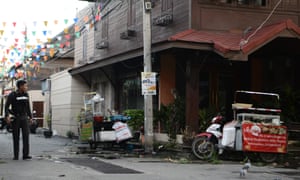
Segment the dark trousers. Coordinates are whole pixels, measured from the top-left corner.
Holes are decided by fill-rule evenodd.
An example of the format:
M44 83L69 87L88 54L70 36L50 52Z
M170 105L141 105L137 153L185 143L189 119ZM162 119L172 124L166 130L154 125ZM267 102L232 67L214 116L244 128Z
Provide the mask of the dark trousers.
M20 129L22 129L23 150L23 157L25 157L29 155L29 131L28 118L25 116L17 116L12 123L13 132L13 141L14 157L17 158L19 157L19 145L20 133Z

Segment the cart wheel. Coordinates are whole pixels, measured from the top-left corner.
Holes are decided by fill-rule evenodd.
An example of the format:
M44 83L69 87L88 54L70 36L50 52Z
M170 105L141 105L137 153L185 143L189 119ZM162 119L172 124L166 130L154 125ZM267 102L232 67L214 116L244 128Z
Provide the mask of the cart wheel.
M278 156L278 154L274 153L259 153L259 156L261 160L267 163L271 163L275 161L276 161L276 160Z

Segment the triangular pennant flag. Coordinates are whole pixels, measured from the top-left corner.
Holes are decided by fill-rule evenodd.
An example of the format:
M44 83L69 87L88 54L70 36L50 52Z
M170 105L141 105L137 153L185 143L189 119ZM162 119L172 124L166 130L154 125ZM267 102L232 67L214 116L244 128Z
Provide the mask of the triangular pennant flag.
M0 30L0 35L2 36L4 32L4 30Z
M3 27L5 27L6 26L6 22L2 22Z
M16 26L16 22L14 22L12 23L15 28Z
M37 21L34 21L33 24L35 28L37 24Z
M77 32L81 29L78 28L81 28L77 25L74 26L74 31Z
M84 21L86 24L89 20L89 17L88 16L84 16Z
M58 24L58 20L54 20L54 24L57 25Z
M52 35L52 30L48 30L48 34L51 35Z
M75 24L76 23L78 22L78 18L77 17L73 19Z
M70 42L68 41L65 43L67 47L70 47Z
M45 62L46 61L48 60L48 56L44 56L43 58Z
M15 42L18 42L20 40L17 38L16 37Z
M95 21L100 21L101 20L101 16L100 15L96 15L95 17Z
M88 28L92 29L94 26L94 24L92 23L90 23L90 27Z
M48 21L44 21L44 24L47 28L48 22Z
M65 35L65 38L68 40L70 40L71 37L70 34L66 34L68 35Z
M64 31L65 34L68 34L68 28L65 28Z
M40 61L40 55L37 55L36 58L37 61Z
M15 31L11 31L11 35L14 35Z
M68 19L64 19L64 23L67 24L68 24Z
M49 43L53 40L51 38L47 38L47 42Z
M32 35L35 36L36 35L36 31L32 31Z
M52 47L49 52L51 58L52 56L53 58L55 51Z
M44 36L48 35L47 34L47 31L45 31L47 30L43 31Z

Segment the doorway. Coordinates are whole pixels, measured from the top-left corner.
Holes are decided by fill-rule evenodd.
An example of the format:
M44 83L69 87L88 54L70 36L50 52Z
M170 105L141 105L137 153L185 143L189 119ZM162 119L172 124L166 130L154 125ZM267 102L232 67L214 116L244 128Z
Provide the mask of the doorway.
M44 117L43 119L44 103L43 101L35 101L34 100L33 105L32 111L36 113L33 113L33 118L35 118L37 120L38 124L39 127L43 127Z

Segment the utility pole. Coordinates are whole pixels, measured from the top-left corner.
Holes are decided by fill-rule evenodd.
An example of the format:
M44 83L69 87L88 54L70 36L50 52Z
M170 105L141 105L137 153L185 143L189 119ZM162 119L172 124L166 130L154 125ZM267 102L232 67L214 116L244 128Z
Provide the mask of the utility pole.
M151 0L143 0L144 11L143 12L143 35L144 55L144 72L150 72L152 71L151 58L151 12L152 5ZM149 95L145 94L144 97L144 119L145 151L147 153L152 153L153 149L153 102L152 95Z

